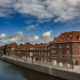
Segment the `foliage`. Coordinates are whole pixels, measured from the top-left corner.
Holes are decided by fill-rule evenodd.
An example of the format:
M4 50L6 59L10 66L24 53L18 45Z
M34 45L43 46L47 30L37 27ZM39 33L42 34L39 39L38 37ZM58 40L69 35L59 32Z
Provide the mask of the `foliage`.
M8 44L4 45L3 52L4 55L6 55L6 51L7 45Z

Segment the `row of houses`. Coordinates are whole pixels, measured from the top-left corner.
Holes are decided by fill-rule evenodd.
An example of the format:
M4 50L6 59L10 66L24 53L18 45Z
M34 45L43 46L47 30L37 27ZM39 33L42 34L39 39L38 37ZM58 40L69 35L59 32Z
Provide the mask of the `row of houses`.
M25 61L40 62L49 63L53 63L53 65L57 65L59 64L61 66L66 65L70 66L71 65L80 65L80 31L71 31L73 32L68 32L62 33L57 37L54 38L53 41L49 42L50 43L46 43L36 44L34 45L28 42L26 44L22 44L18 45L17 43L12 43L8 45L7 44L6 51L6 55L9 56L10 56L18 58L26 60ZM2 47L0 47L0 54L2 50Z

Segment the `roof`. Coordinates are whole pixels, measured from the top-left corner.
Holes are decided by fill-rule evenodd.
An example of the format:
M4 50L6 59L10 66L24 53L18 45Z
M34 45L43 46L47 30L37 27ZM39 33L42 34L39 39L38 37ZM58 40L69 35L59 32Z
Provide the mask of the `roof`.
M4 47L5 46L0 46L0 49L3 49Z
M12 43L7 46L9 47L18 47L18 44L16 43Z
M42 44L36 44L32 46L33 48L38 47L49 47L50 45L49 44L45 44L41 43Z
M69 42L76 41L80 41L79 37L80 39L80 31L71 31L73 32L69 32L61 33L57 38L56 36L52 42L49 43L51 43L64 42Z

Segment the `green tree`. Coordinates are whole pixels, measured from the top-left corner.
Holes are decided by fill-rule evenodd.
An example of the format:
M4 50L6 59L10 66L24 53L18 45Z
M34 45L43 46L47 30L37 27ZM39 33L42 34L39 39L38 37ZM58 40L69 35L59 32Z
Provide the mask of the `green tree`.
M3 52L4 55L6 55L6 51L7 45L8 44L4 45Z

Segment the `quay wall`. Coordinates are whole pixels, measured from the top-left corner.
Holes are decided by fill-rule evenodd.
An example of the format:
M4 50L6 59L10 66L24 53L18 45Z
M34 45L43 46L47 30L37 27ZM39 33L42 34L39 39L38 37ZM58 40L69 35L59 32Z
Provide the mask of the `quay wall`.
M78 73L71 72L58 69L57 69L50 67L44 66L40 65L42 66L36 64L24 62L17 60L5 57L0 57L0 59L4 60L5 61L9 62L13 64L19 65L19 66L23 67L34 70L40 72L53 76L63 78L67 80L80 80L80 74Z

